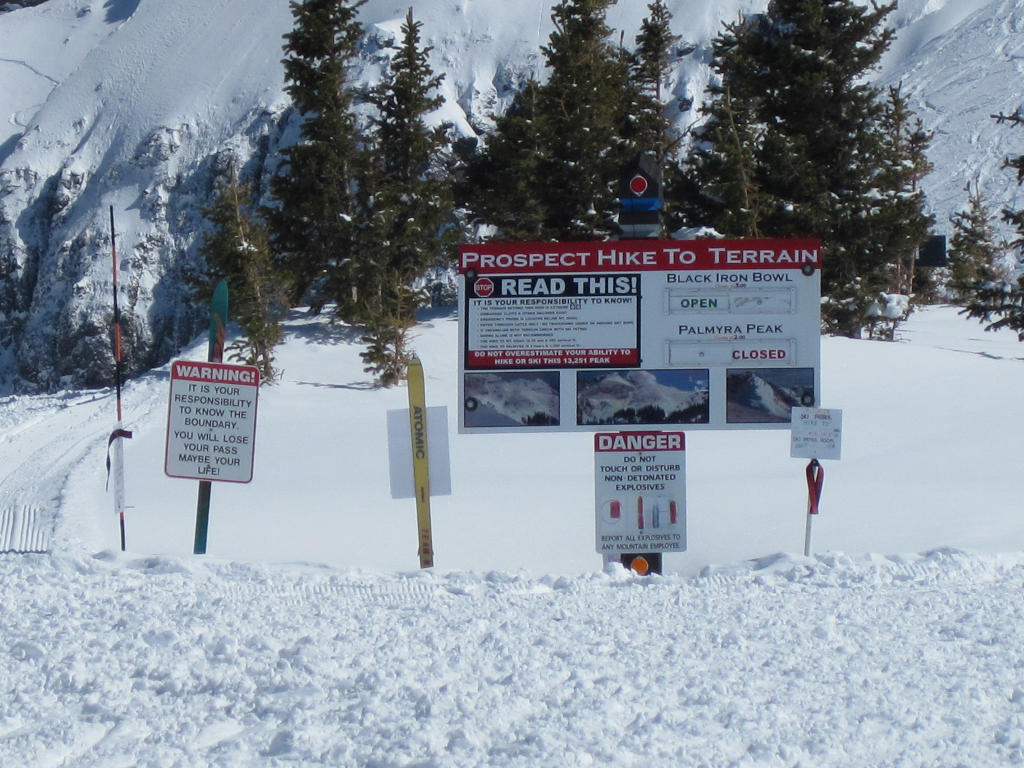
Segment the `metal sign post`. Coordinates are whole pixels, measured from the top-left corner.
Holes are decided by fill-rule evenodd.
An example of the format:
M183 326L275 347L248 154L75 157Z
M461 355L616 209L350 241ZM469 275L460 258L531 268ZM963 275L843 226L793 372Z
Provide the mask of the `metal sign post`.
M654 239L661 235L661 211L663 206L661 172L654 153L642 153L631 163L624 167L620 180L620 203L619 224L623 237L630 239ZM621 564L639 574L662 573L662 552L645 550L631 549L619 556ZM643 496L637 498L637 520L642 534L644 520Z
M225 280L221 280L216 287L210 307L210 323L208 349L208 362L222 362L226 335L226 327L228 316L228 287ZM200 480L198 489L196 525L194 543L194 554L205 554L206 550L212 485L209 480Z
M791 427L791 456L795 458L807 458L811 459L805 470L808 493L808 500L805 530L804 555L808 557L811 553L812 521L818 515L824 480L824 471L818 459L841 459L842 427L842 411L837 409L811 408L794 408L792 412Z
M115 373L116 407L117 418L115 426L108 439L107 468L108 478L113 474L115 511L119 519L121 552L126 550L125 516L126 506L125 498L124 451L123 440L132 438L132 432L123 428L122 399L122 339L118 298L118 270L113 205L109 209L110 219L111 247L113 274L113 328ZM109 456L112 448L113 459Z

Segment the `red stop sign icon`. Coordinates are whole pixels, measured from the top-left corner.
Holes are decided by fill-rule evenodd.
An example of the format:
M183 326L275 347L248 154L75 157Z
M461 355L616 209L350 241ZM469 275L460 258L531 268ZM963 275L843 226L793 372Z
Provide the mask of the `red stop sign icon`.
M629 180L629 188L635 196L642 196L648 189L648 181L646 177L641 174L636 174Z
M477 280L474 284L474 291L477 296L483 298L489 297L494 291L495 287L493 282L490 278L482 277Z

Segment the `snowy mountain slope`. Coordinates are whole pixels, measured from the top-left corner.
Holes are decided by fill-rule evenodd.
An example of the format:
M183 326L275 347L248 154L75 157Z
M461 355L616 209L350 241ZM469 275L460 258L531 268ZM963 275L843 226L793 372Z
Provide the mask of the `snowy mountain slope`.
M120 246L125 324L136 369L165 358L192 335L196 325L184 313L177 284L202 221L199 209L208 200L214 156L220 151L247 158L266 137L274 120L269 111L280 98L280 28L291 19L287 9L269 1L259 10L260 24L248 23L252 2L220 4L216 14L203 2L144 3L58 2L0 16L0 25L18 22L23 40L46 36L54 19L82 18L96 42L78 61L69 56L68 73L33 114L17 142L7 141L0 175L0 257L7 266L6 344L27 376L51 388L72 372L95 382L100 364L91 370L85 361L110 359L106 327L110 301L110 238L107 209L114 206Z
M0 403L0 426L4 433L0 441L0 485L3 501L0 513L0 551L38 552L47 551L53 544L58 517L54 514L61 504L61 491L67 478L67 469L92 454L96 447L96 436L109 427L108 397L94 391L43 396L36 400L9 399Z
M102 14L76 12L72 7L51 4L34 14L22 13L0 16L0 25L4 32L3 54L0 58L0 76L7 86L0 91L0 158L7 156L52 91L59 86L99 42L116 28L105 21ZM47 35L37 33L44 18Z
M18 383L45 387L104 382L111 361L106 327L109 310L109 205L114 207L124 290L121 304L135 371L166 361L199 327L179 291L182 269L193 261L214 174L232 158L247 162L245 172L262 187L273 167L273 148L294 136L295 124L286 121L280 60L282 36L292 25L287 3L276 0L230 0L216 4L192 0L50 0L45 3L0 14L0 318L0 387ZM1000 165L1019 137L988 119L989 112L1012 111L1018 106L1016 54L1022 0L906 0L892 19L901 34L880 76L886 82L900 82L936 138L930 155L937 169L925 182L941 228L963 199L962 184L977 177L996 205L1015 202L1017 190ZM551 31L549 1L502 3L491 0L423 0L414 7L436 71L443 72L446 103L435 118L450 121L463 137L481 132L527 74L543 74L539 49ZM726 0L714 3L675 0L669 4L681 42L668 108L682 131L694 122L708 77L709 41L725 22L764 9L764 0ZM372 84L378 77L408 4L373 0L360 9L367 36L356 80ZM619 0L607 17L629 45L646 11L646 0Z
M1024 4L1021 0L966 0L941 6L903 28L888 57L883 82L901 85L909 104L926 128L934 132L930 157L935 167L924 183L939 232L949 232L949 215L966 207L966 184L979 185L995 215L1004 207L1017 208L1024 204L1024 196L1013 173L1002 168L1005 158L1024 152L1024 133L1020 129L996 123L992 116L1000 113L1011 114L1024 107Z

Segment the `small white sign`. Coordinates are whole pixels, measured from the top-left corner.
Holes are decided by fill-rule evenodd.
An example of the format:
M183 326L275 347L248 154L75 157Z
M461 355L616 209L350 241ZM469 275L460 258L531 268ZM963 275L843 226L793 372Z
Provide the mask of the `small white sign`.
M791 457L796 458L823 459L840 459L842 438L842 410L817 408L795 407L792 410L791 433Z
M416 494L414 476L409 409L393 409L387 411L387 419L390 485L392 499L415 498ZM435 406L426 408L427 443L430 496L451 495L451 482L447 406Z
M685 435L681 432L620 432L595 434L596 551L601 554L616 554L646 552L680 552L686 549L685 466Z
M208 362L179 361L172 362L165 455L165 472L168 476L189 479L246 483L252 480L259 378L259 368Z

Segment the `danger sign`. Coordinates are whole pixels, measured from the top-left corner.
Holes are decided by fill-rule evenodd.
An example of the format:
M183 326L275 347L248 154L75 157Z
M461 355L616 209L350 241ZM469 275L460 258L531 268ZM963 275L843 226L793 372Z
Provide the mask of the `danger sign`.
M678 552L686 550L685 487L685 435L681 432L620 432L595 434L595 453L596 551L602 554L618 554L642 552Z
M168 476L191 479L246 483L252 480L259 377L258 368L208 362L176 361L172 363L165 456L165 472Z

